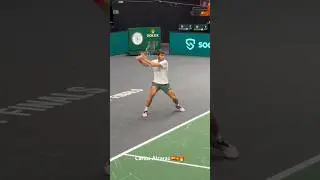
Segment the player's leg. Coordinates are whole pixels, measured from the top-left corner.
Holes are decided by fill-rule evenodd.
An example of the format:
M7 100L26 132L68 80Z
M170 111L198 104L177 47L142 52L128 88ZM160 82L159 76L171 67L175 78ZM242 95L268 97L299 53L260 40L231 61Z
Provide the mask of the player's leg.
M221 137L218 124L217 123L216 118L211 113L212 118L211 119L210 128L211 134L210 139L213 150L215 149L219 150L223 153L226 158L238 158L239 155L237 150L236 147L233 146L227 142Z
M172 100L176 106L177 109L182 112L186 110L179 104L179 101L174 92L172 88L171 89L169 84L166 85L164 85L163 84L162 89Z
M146 105L144 111L142 115L143 117L147 117L148 115L148 111L154 97L159 90L158 86L157 85L153 83L150 89L149 90L148 97L147 95Z

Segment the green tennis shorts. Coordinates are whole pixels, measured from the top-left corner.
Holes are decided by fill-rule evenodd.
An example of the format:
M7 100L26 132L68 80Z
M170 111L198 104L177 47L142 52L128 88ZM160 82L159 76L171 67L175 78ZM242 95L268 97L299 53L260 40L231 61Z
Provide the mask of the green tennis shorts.
M164 93L168 93L168 92L171 88L170 89L170 84L159 84L152 82L152 86L157 88L159 91L159 89L163 91Z

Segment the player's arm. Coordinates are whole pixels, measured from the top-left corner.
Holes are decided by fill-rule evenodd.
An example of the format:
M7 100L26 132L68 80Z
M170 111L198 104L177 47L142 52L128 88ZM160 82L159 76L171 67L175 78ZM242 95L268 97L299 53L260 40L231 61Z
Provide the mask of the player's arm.
M147 63L141 59L140 58L140 63L145 67L150 67L150 64Z
M144 61L142 61L142 58L141 58L143 54L143 52L141 53L140 54L137 58L136 56L137 61L145 67L150 67L150 65Z
M141 61L147 64L149 65L147 66L154 67L162 67L162 65L160 63L152 61L149 59L148 58L146 55L142 55Z

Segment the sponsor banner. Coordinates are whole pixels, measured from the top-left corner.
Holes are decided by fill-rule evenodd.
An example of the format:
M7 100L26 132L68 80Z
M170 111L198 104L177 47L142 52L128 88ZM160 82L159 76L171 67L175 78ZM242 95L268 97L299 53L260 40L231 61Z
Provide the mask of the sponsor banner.
M128 46L129 55L137 55L139 52L148 50L147 51L151 53L152 53L160 49L161 37L161 32L160 27L141 27L137 28L129 28L128 31L129 32L128 37L129 41Z
M171 55L178 55L199 56L210 56L210 47L211 49L210 34L208 33L184 33L170 32L170 44L169 46Z

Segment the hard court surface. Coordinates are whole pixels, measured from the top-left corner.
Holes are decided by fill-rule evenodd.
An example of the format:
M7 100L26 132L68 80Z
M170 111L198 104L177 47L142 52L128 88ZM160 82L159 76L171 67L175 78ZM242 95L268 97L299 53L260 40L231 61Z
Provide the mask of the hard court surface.
M208 179L210 174L209 166L210 162L209 157L209 116L210 94L209 90L210 84L209 78L210 70L210 58L179 56L169 56L167 58L169 62L169 76L171 80L171 86L175 92L181 103L188 110L185 112L176 112L174 105L167 95L160 91L156 96L151 107L149 120L142 119L141 114L145 105L145 99L153 77L152 71L137 64L134 57L120 56L111 57L111 96L134 89L141 91L123 97L115 96L111 100L111 158L111 179L141 179L156 180L160 178L173 179L177 178L188 179L195 179L191 174L197 175L204 179ZM177 161L168 161L165 159L157 158L146 160L146 158L158 157L167 158L165 157L182 156L185 158L183 162Z

